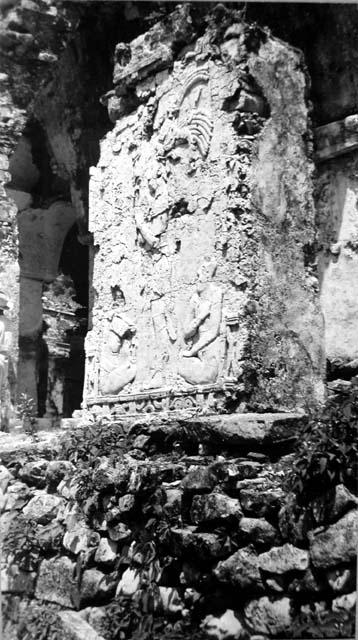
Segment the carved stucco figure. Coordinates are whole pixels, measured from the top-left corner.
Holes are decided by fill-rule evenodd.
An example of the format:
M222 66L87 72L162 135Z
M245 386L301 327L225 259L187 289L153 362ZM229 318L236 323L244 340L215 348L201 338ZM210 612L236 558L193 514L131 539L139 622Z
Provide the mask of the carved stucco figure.
M220 329L222 313L222 303L223 295L221 289L212 281L216 268L216 264L210 263L205 263L199 268L198 275L197 290L190 300L188 314L184 327L184 341L191 341L191 345L187 350L183 351L178 370L181 376L190 384L203 384L214 383L218 377L220 360L220 346L217 340L220 333Z
M167 154L178 146L183 145L189 146L189 160L198 152L203 159L207 156L212 135L213 126L210 103L209 73L207 68L200 67L192 70L184 77L184 83L177 102L173 106L168 108L163 119L158 139L162 146L163 153Z
M158 249L160 242L160 238L166 229L168 224L169 197L165 167L157 161L155 152L151 145L147 145L142 154L136 163L134 178L134 213L136 225L144 244L150 249Z
M130 319L123 314L122 316L118 315L114 315L105 336L100 363L100 390L103 395L113 395L118 393L128 384L133 381L136 375L135 347L133 343L133 336L136 330Z

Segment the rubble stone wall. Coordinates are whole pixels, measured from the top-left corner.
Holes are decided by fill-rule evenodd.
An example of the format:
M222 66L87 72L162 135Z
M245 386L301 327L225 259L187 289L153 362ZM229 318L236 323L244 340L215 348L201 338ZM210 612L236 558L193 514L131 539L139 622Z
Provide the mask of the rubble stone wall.
M358 500L342 482L334 485L329 501L323 493L306 505L300 505L295 494L289 492L285 479L293 467L292 433L303 431L302 419L296 416L239 414L228 417L162 423L153 419L131 424L125 421L114 425L89 423L66 435L58 442L6 449L2 442L0 467L3 613L6 639L21 638L25 628L35 636L46 628L49 640L58 628L56 638L94 639L153 638L205 638L305 638L317 627L325 638L335 629L350 638L355 606L355 563L358 532Z

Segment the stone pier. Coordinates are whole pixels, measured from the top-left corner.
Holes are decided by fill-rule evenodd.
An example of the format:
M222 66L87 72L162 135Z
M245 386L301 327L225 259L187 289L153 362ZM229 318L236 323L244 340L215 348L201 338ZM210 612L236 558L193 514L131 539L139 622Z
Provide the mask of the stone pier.
M284 411L318 405L323 399L323 322L318 303L317 282L304 257L314 239L314 211L312 195L312 168L308 112L305 100L306 80L300 53L259 28L245 24L238 13L227 11L211 19L202 38L194 34L188 8L184 6L129 44L118 43L115 54L114 89L103 98L115 127L102 141L99 164L91 169L89 225L94 237L93 299L92 328L88 335L84 406L94 412L110 413L111 417L157 412L225 413L235 411Z

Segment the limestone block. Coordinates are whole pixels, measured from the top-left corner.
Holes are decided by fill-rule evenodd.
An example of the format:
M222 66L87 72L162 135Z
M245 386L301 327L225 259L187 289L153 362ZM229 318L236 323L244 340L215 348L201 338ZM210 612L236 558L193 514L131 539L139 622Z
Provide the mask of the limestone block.
M36 584L35 597L44 600L56 603L64 607L73 608L72 596L76 592L77 584L75 577L75 563L66 557L61 557L55 559L43 560L40 565Z
M212 494L194 496L190 513L192 522L195 524L214 521L239 520L243 515L240 503L237 499L231 498L225 494L217 493L210 493Z
M245 445L250 446L271 446L278 443L282 444L286 441L291 441L299 432L306 420L302 413L259 413L235 413L226 415L194 418L184 422L187 428L193 430L201 442L218 442L233 446Z
M80 602L81 606L88 603L91 603L100 601L113 595L116 587L116 578L111 575L107 575L96 569L87 569L83 573L80 590Z
M113 541L107 538L101 538L95 555L95 562L109 565L113 564L117 556L117 544Z
M75 555L78 555L79 553L88 551L88 549L96 547L100 541L100 537L98 533L93 531L83 523L82 525L78 522L78 526L71 528L71 530L66 532L63 538L63 547Z
M261 554L259 556L258 562L261 569L270 573L281 574L294 570L305 571L309 565L309 555L307 551L294 546L289 543L287 543L280 547L274 547L268 551Z
M263 586L259 569L259 559L253 545L240 549L224 561L221 561L214 570L215 577L221 582L228 583L243 589L257 590L262 591Z
M73 611L68 611L60 611L58 615L60 619L68 640L105 640L102 636L98 634L92 626L82 618L80 614Z
M131 530L123 523L119 522L119 523L115 525L108 528L108 535L110 539L115 542L119 542L127 540L131 535Z
M0 465L0 489L5 493L9 484L14 478L13 474L3 465Z
M291 602L289 598L285 597L278 599L270 599L267 595L252 601L244 608L245 620L251 630L256 633L266 634L270 636L275 636L281 634L288 634L292 625Z
M133 511L135 504L135 497L131 494L127 494L125 495L120 497L118 501L118 508L119 514L128 514L132 511Z
M5 511L7 512L1 514L0 517L0 539L3 540L5 539L7 535L11 525L12 521L15 520L18 513L17 511Z
M354 568L344 567L337 567L326 572L327 581L332 590L336 593L348 593L354 589L356 582L356 578Z
M185 529L173 528L171 532L175 549L177 553L182 554L188 552L196 554L204 561L209 558L214 559L224 557L230 554L231 548L227 542L223 543L218 536L212 533L206 533L196 532L194 527L186 527Z
M255 478L259 474L263 467L263 466L260 462L245 460L237 463L237 480L242 480L250 478Z
M335 487L335 496L333 505L332 509L330 513L331 522L342 516L347 510L358 506L358 498L349 491L343 484L340 484Z
M329 526L325 531L311 532L309 537L310 539L310 555L313 566L321 568L328 568L338 564L354 560L357 554L358 532L358 510L352 510L337 522Z
M257 485L252 484L250 488L240 489L240 502L245 515L245 516L262 517L267 517L269 518L276 517L285 500L286 494L280 487L271 486L273 487L263 488L261 484Z
M82 616L85 611L86 613L85 618L88 623L100 634L106 635L107 624L106 626L107 618L106 613L104 607L94 606L96 607L89 607L87 610L83 610L78 613Z
M48 525L38 527L37 532L38 541L40 548L46 552L51 551L49 552L57 551L62 548L62 544L64 533L64 528L61 523L56 520L52 520Z
M23 514L26 519L35 521L40 524L46 524L56 517L60 508L63 504L63 500L58 496L52 494L40 493L32 498L23 510Z
M5 510L9 511L21 509L27 504L34 494L33 490L30 489L24 482L16 481L8 487L6 495L6 499Z
M180 488L168 488L165 490L166 494L166 501L164 505L164 509L166 513L169 517L172 516L179 516L181 512L182 506L183 490Z
M188 492L198 493L202 493L209 492L214 488L217 482L216 476L209 467L203 466L197 466L197 467L190 469L188 474L183 478L181 485L184 490Z
M215 640L239 640L239 639L243 633L243 628L240 622L236 617L232 609L227 609L220 617L216 617L213 615L209 615L205 617L200 626L208 638L212 638Z
M38 459L38 460L26 463L22 468L19 473L19 478L24 482L30 485L41 489L45 487L46 483L46 472L49 462L45 459Z
M238 531L244 542L249 542L259 546L271 546L278 542L279 538L279 534L273 525L263 518L258 518L242 517L238 526Z
M350 611L355 609L357 596L356 591L345 595L340 596L336 598L332 601L332 611L336 612L345 611Z
M64 460L54 460L48 462L46 474L46 479L47 483L54 487L57 487L64 477L73 473L75 469L71 462Z

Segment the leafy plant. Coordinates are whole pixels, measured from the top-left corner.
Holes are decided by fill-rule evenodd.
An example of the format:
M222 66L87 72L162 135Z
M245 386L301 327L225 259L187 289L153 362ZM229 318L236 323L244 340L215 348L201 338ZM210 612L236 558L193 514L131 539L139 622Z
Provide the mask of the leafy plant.
M354 638L354 633L355 625L354 614L346 611L336 612L327 611L318 616L312 612L303 614L294 619L290 632L293 638L315 639L328 638L336 639L337 638Z
M115 424L107 424L103 419L94 424L88 424L80 426L64 434L61 439L60 444L59 458L66 459L77 465L86 462L92 463L104 456L108 457L111 462L120 458L123 453L128 449L127 445L125 433L121 425Z
M35 402L33 398L26 393L22 393L19 397L17 404L17 415L21 418L24 430L29 435L36 438L37 434L37 419L36 415L37 407Z
M341 396L331 399L320 416L311 420L301 438L297 461L289 481L289 486L296 495L299 503L308 503L320 495L327 494L338 484L344 484L352 492L357 493L358 467L358 448L357 444L358 426L358 388L354 386L349 396Z
M31 571L37 567L40 550L38 536L37 526L35 522L27 520L21 514L17 514L12 520L8 531L2 543L3 554L13 556L13 562L17 564L24 570Z
M62 623L58 615L59 607L48 603L42 604L35 603L32 601L20 617L17 629L17 636L18 640L50 640L63 640L64 636L64 631Z

